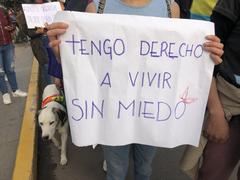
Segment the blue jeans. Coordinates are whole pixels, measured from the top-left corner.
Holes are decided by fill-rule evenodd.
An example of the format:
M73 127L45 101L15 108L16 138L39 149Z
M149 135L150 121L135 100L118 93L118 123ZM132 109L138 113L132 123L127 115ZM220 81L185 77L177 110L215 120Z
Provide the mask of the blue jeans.
M13 44L10 44L6 45L1 45L0 48L0 90L2 94L4 94L8 92L7 84L4 78L5 74L6 74L7 77L11 88L13 92L17 90L18 88L17 82L16 79L16 75L14 69L14 48Z
M134 163L134 170L135 180L149 180L152 173L152 166L151 168L153 158L154 158L156 150L156 147L149 146L145 145L135 144L130 144L132 145L118 146L103 146L104 156L104 158L107 162L107 180L125 180L128 171L129 161L129 155L130 149L131 147L133 151L132 151Z

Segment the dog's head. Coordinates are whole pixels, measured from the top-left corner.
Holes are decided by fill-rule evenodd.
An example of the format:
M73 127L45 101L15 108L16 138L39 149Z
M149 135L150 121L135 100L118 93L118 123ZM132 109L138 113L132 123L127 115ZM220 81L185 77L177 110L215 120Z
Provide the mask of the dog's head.
M54 107L49 108L47 107L40 110L40 111L38 115L38 121L42 131L42 138L46 140L48 140L52 139L55 133L57 126L63 126L66 121L67 117L66 112L58 108L52 108Z

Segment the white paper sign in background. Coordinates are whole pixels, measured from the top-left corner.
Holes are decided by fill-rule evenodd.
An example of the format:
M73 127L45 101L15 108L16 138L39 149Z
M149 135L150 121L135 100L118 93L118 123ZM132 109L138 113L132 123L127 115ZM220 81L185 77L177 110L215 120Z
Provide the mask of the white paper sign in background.
M73 143L78 146L86 146L95 144L116 145L123 145L133 143L137 143L165 147L173 147L184 144L198 145L214 65L210 59L209 54L203 51L202 45L205 41L205 36L214 33L213 24L206 22L187 20L120 15L76 13L70 12L59 12L56 17L56 21L66 21L69 25L68 31L61 38L61 56L64 79L64 86L67 103L68 113Z
M46 26L43 24L47 23L49 24L53 22L54 17L57 12L62 10L59 2L49 2L51 3L35 4L22 4L23 9L24 13L28 28L42 27Z

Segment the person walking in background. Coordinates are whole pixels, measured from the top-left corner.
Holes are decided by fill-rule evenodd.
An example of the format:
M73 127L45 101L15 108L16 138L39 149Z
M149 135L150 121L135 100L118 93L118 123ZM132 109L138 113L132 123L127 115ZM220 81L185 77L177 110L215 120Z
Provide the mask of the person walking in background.
M0 6L0 90L2 94L4 104L11 104L11 99L5 78L5 73L7 77L11 88L13 97L26 97L27 93L20 90L17 83L15 70L14 69L14 46L12 42L11 36L11 32L14 30L14 26L12 25L8 14L6 10L3 6Z

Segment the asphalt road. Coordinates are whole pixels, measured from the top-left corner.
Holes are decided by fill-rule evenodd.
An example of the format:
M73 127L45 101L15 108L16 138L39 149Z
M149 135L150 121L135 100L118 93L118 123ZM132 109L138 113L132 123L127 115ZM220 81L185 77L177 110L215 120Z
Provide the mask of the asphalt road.
M39 143L40 151L38 159L38 180L46 180L44 179L53 180L105 180L105 174L101 169L103 157L101 147L99 146L94 150L90 147L79 148L75 146L70 142L68 144L68 163L66 166L62 166L59 164L60 156L60 152L55 148L53 144L48 142L44 142L39 138ZM155 159L153 165L153 171L152 180L189 180L189 178L182 173L178 168L178 163L180 159L184 147L180 147L172 149L167 149L159 148ZM126 180L133 180L133 166L131 161L130 164L130 169Z
M68 163L66 166L62 166L59 164L60 158L60 151L56 149L52 143L48 142L44 142L39 138L39 145L38 168L38 180L105 180L105 174L102 169L103 154L100 145L94 150L90 147L86 147L82 148L74 146L69 139L68 146ZM179 163L180 159L185 147L181 146L176 148L170 149L159 148L153 163L153 172L151 180L191 180L179 170ZM126 180L133 180L133 165L131 160L130 162L130 168ZM232 176L229 180L237 180L236 175L236 169Z

